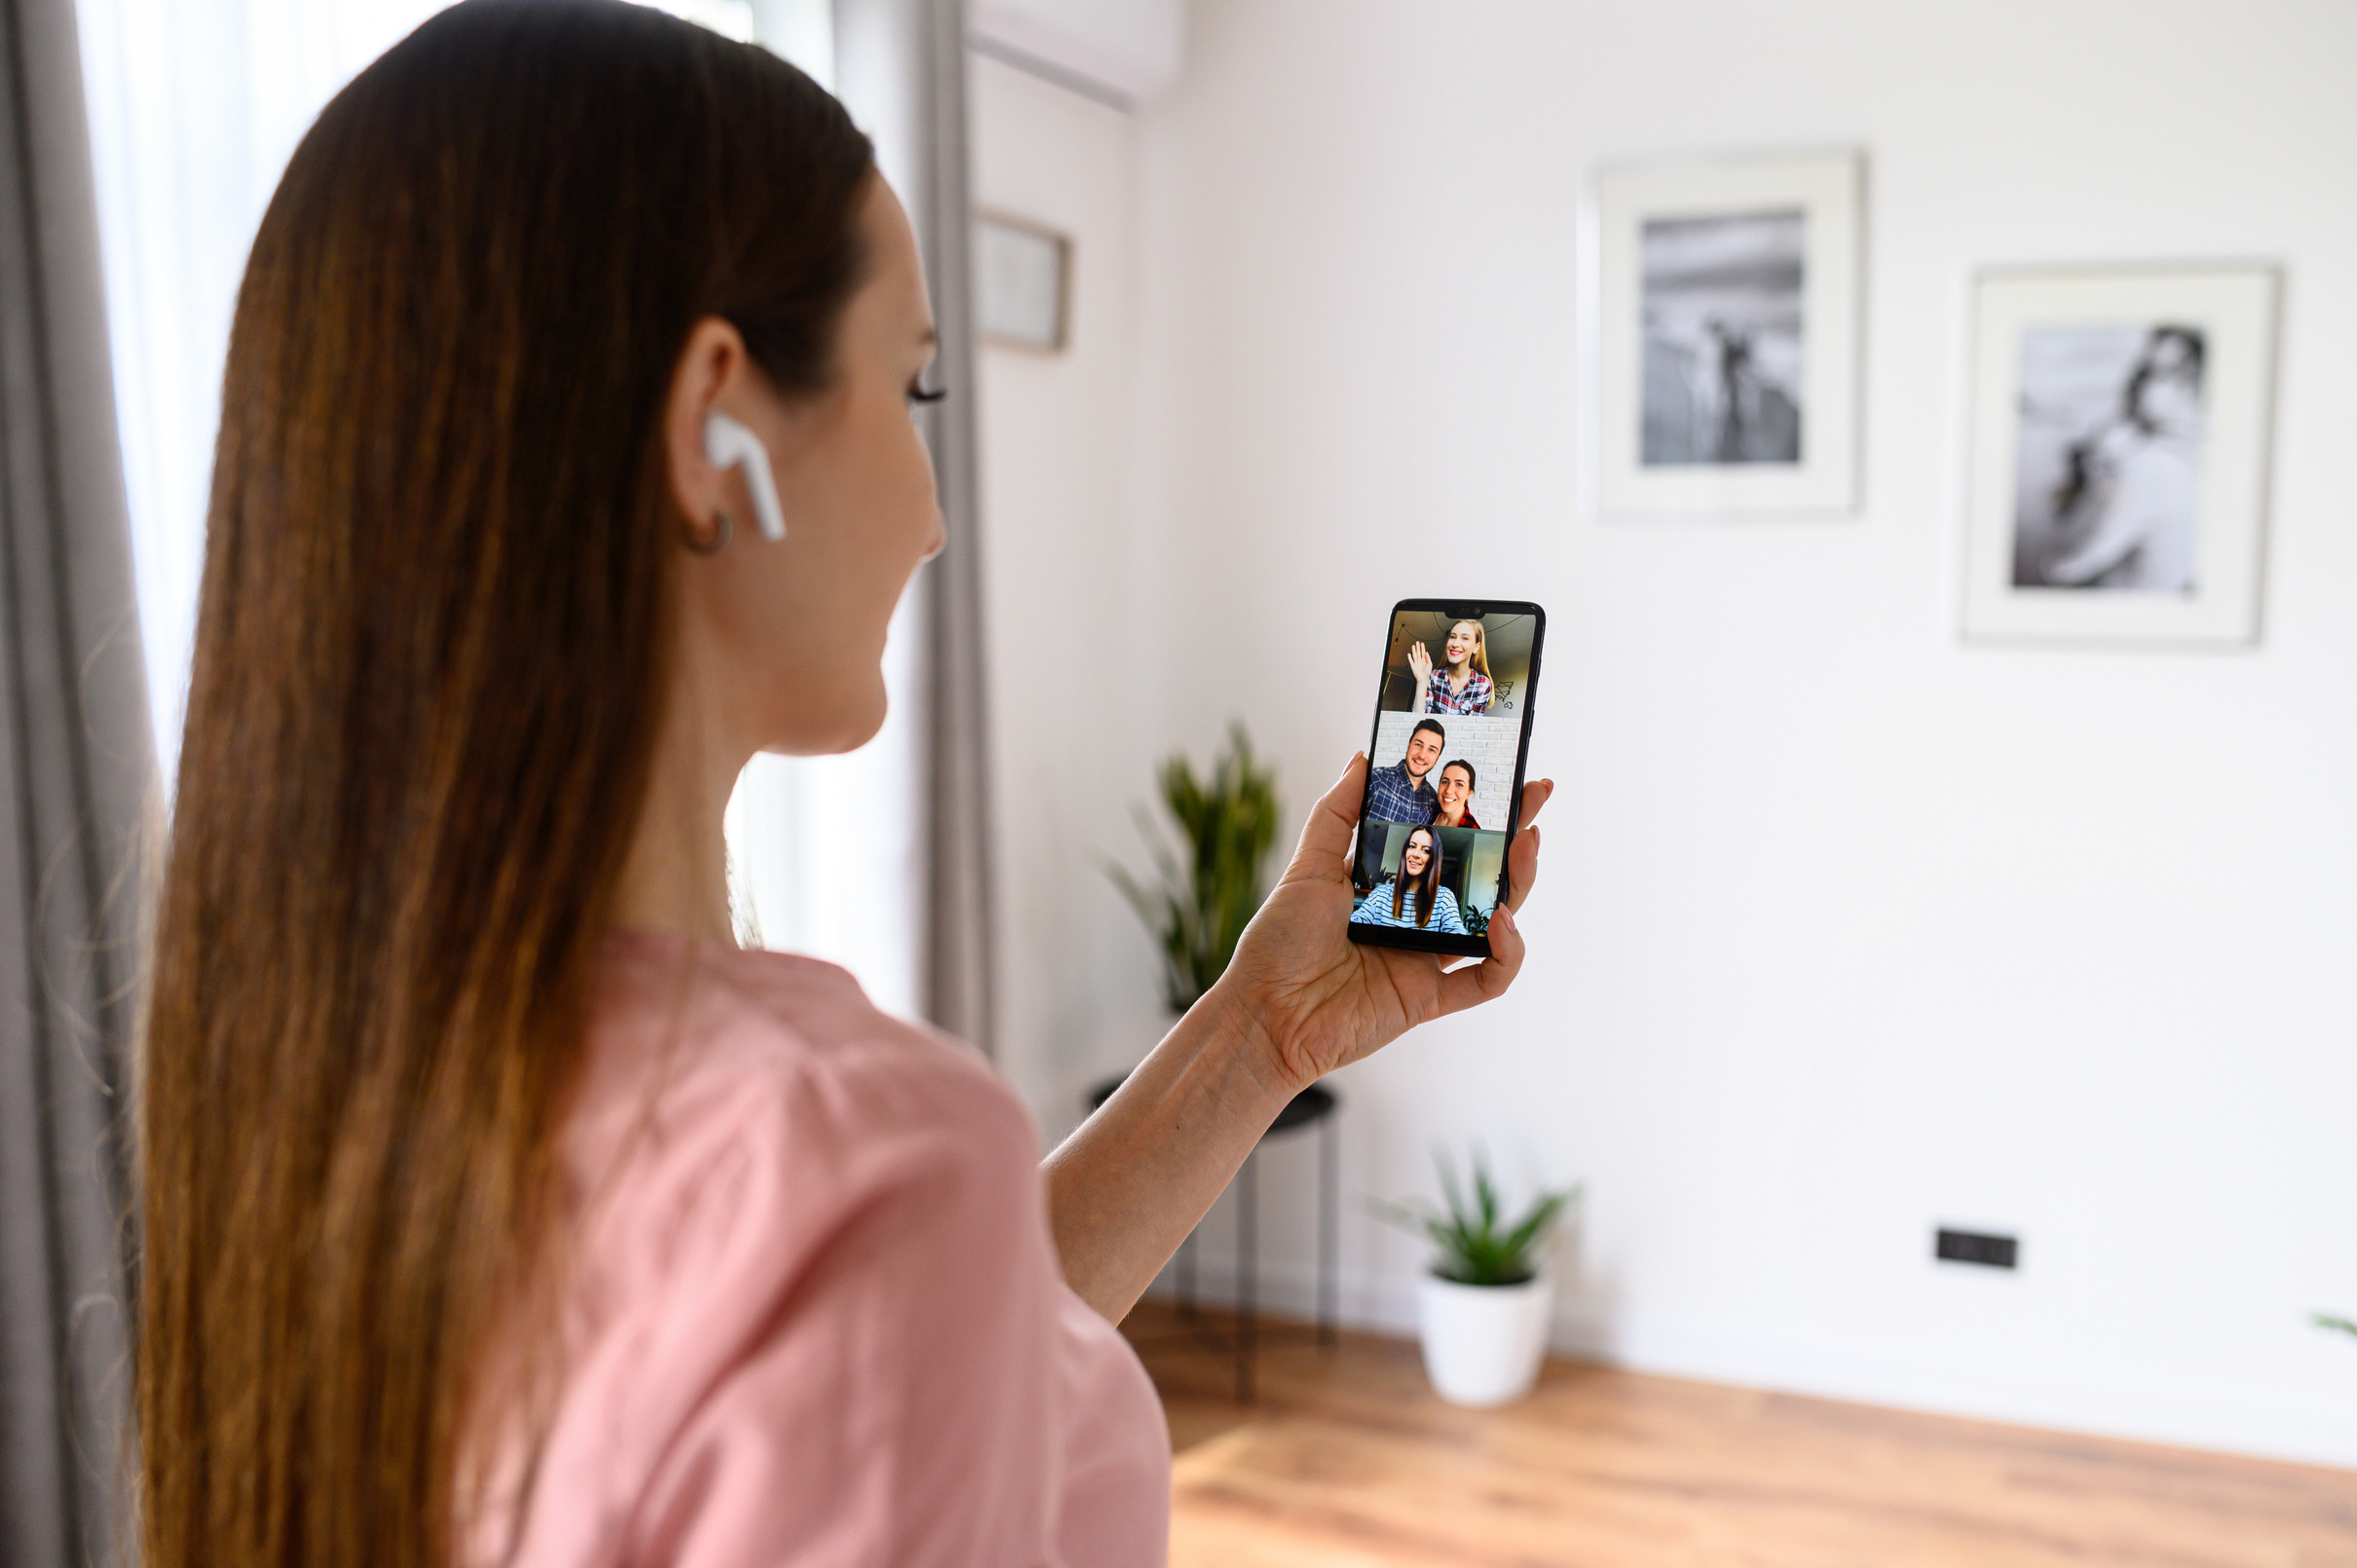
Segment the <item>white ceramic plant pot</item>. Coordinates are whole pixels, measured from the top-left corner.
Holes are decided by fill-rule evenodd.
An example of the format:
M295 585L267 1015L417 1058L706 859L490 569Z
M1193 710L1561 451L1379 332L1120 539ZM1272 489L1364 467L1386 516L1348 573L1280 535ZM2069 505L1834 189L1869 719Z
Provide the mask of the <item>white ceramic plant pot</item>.
M1533 1386L1543 1360L1552 1306L1552 1283L1543 1275L1515 1286L1469 1286L1427 1273L1420 1282L1420 1325L1423 1359L1434 1389L1449 1402L1476 1407L1496 1406L1523 1397Z

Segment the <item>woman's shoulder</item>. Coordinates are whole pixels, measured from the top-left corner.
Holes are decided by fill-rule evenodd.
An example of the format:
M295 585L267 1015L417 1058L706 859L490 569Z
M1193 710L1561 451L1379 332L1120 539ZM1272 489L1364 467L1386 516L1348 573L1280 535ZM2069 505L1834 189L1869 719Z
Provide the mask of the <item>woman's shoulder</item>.
M906 1437L874 1412L923 1356L976 1343L945 1329L912 1350L908 1326L934 1304L979 1297L1045 1324L1056 1279L1029 1116L970 1048L877 1009L848 973L829 963L678 937L631 933L608 939L594 986L584 1079L563 1129L562 1364L535 1471L519 1429L488 1432L496 1482L474 1540L505 1540L518 1495L527 1513L516 1563L616 1561L611 1543L629 1530L695 1530L719 1540L756 1516L741 1488L757 1484L765 1507L823 1515L829 1499L761 1470L766 1457L790 1452L802 1475L856 1463L870 1444ZM720 1471L738 1476L736 1505L711 1499ZM506 1331L540 1330L519 1313Z
M628 935L609 942L594 998L584 1077L561 1140L571 1209L581 1224L583 1283L611 1311L626 1314L684 1287L691 1296L766 1297L788 1286L807 1260L856 1228L860 1215L893 1212L921 1195L956 1192L966 1224L1015 1246L1016 1234L1041 1222L1039 1145L1027 1109L969 1047L877 1009L846 971L820 961L675 937Z
M575 1119L582 1156L595 1165L619 1157L632 1135L652 1126L665 1148L751 1138L788 1159L805 1152L940 1133L969 1154L1027 1172L1037 1162L1037 1141L1025 1108L970 1046L877 1008L847 970L820 960L660 934L625 933L609 938L593 994L588 1060Z

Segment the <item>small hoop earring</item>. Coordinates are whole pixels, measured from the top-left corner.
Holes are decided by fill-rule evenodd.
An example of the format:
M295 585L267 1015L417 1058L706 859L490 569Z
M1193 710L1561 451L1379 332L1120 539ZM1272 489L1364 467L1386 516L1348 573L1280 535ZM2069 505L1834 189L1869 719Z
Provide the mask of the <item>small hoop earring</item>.
M692 553L703 557L718 554L731 540L733 529L732 520L726 511L716 509L715 516L718 525L709 542L699 539L691 527L683 524L680 532L682 544Z

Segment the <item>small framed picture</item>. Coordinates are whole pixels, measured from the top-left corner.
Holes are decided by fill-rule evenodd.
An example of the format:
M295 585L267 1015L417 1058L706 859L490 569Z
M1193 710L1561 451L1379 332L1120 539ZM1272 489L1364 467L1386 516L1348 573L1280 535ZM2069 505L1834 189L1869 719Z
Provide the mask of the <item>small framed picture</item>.
M1964 624L1967 637L2246 645L2258 636L2278 279L2272 266L2251 264L2065 271L1987 271L1976 281Z
M1862 157L1853 150L1797 155L1620 166L1599 170L1596 180L1596 468L1598 505L1606 516L1838 514L1855 507Z
M982 212L976 217L974 258L975 295L979 331L985 342L1039 353L1057 353L1066 345L1071 243L1067 238L1044 226L996 212Z

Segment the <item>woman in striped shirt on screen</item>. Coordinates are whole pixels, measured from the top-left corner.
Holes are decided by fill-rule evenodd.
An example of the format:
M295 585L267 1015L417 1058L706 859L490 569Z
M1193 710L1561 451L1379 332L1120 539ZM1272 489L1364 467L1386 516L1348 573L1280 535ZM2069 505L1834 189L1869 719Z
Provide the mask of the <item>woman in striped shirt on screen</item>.
M1351 917L1353 923L1422 929L1455 935L1469 935L1452 890L1442 885L1442 857L1436 834L1428 827L1418 827L1410 833L1403 849L1400 869L1392 879L1376 886Z

